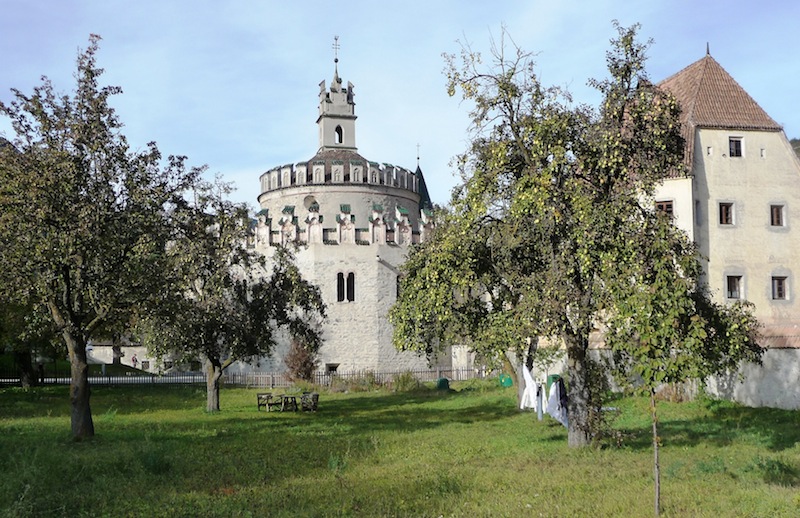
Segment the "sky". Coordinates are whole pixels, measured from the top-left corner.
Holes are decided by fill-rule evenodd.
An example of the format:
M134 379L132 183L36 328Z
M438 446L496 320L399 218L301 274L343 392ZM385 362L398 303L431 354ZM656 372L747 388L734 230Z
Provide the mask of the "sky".
M606 78L605 54L615 33L613 19L625 27L639 22L641 41L652 39L647 67L651 80L659 82L705 56L707 44L712 55L785 131L788 138L800 137L800 52L797 45L800 22L800 2L777 0L638 0L493 0L317 1L255 0L0 0L0 102L12 100L11 87L29 94L45 74L60 93L72 92L78 52L87 47L90 33L102 36L97 63L106 70L100 83L122 87L124 93L111 101L125 126L123 131L133 149L141 149L154 140L163 154L187 155L191 165L205 165L237 189L230 197L256 207L260 175L271 168L309 160L319 148L317 125L319 82L330 84L334 70L333 36L338 36L339 76L355 85L356 146L367 160L415 169L418 155L433 202L445 204L459 179L449 162L466 148L470 137L469 104L447 94L443 54L459 53L463 43L487 57L505 29L518 47L535 54L536 70L543 84L567 88L576 102L597 104L599 95L586 84L589 78ZM0 118L0 135L13 138L9 121Z

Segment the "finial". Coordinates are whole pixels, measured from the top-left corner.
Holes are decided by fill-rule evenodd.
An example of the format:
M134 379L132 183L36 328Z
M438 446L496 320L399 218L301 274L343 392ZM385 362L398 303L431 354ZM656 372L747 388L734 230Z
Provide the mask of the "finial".
M420 158L419 153L420 148L420 144L419 143L415 146L417 147L417 167L419 167Z
M338 41L339 37L337 34L334 38L334 42L332 46L334 50L335 57L334 61L335 65L335 72L332 87L332 92L335 88L338 92L338 85L341 84L341 80L338 75L338 51L340 47Z
M710 49L709 44L707 41L707 45L706 52L707 56L710 55Z
M338 42L339 36L335 34L334 38L334 42L332 46L334 50L335 57L334 62L338 64L338 51L340 47L339 43Z

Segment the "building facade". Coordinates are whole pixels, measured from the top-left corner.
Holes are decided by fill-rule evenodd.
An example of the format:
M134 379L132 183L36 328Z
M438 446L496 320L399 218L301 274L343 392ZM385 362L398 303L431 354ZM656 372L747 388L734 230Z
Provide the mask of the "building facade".
M713 379L708 388L712 391L748 404L800 409L800 309L798 276L800 272L800 162L782 129L709 54L659 84L677 97L682 109L682 125L686 146L686 164L690 175L666 180L655 195L656 208L671 213L676 223L696 242L703 257L706 280L718 302L746 300L755 304L755 313L762 325L762 345L768 348L762 366L748 365L744 367L745 380L742 384L736 377Z
M370 161L359 154L356 144L356 120L353 84L344 85L338 75L338 60L330 87L322 80L319 95L319 149L311 159L270 169L260 176L259 210L254 231L254 247L269 258L277 245L296 245L296 261L305 279L317 285L327 306L327 319L322 328L324 343L320 351L320 370L331 372L371 370L386 371L427 368L430 360L413 352L398 351L392 344L392 330L387 315L397 296L399 268L406 258L410 245L423 241L433 228L431 205L421 169L413 171L389 164ZM282 346L269 358L264 358L254 364L235 363L229 370L283 371L289 340L284 336ZM434 359L435 366L449 367L450 358Z

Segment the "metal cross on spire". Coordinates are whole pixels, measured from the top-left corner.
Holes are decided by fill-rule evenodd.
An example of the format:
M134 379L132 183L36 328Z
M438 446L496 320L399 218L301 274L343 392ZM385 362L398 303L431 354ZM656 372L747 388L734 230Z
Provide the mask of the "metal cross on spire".
M332 46L334 50L335 57L334 62L338 64L338 51L340 47L339 43L338 42L339 36L335 34L334 38L334 42Z

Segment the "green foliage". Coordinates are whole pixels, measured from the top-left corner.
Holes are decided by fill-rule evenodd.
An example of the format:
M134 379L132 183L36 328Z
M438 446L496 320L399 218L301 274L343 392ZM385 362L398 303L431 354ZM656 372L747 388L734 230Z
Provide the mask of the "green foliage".
M277 247L269 261L247 246L250 229L246 206L226 200L227 186L217 183L197 183L190 203L184 204L175 211L178 233L170 243L167 252L172 279L162 292L160 301L144 309L139 316L137 331L149 348L157 354L179 353L204 357L209 364L209 412L218 410L218 380L225 368L236 360L246 360L271 353L277 342L277 328L285 328L293 339L302 345L311 355L315 355L322 343L318 322L325 316L325 307L318 288L302 278L289 248Z
M30 95L12 88L13 101L0 104L0 114L9 118L15 135L11 145L0 146L0 295L6 300L46 310L67 345L72 368L73 435L93 436L86 371L86 342L93 337L115 335L126 327L135 308L158 299L167 279L165 248L172 236L171 214L182 202L182 193L199 178L200 169L187 170L184 157L170 156L165 165L154 142L139 151L132 151L121 131L123 126L109 102L122 88L98 84L103 71L96 63L100 37L92 35L88 48L78 55L75 88L71 95L58 93L46 76Z
M458 158L463 184L453 192L451 213L445 214L431 240L413 250L403 268L400 297L389 317L395 327L395 346L429 352L443 346L464 342L483 356L502 358L507 352L524 359L530 338L541 337L565 344L570 368L570 442L577 445L587 444L593 432L588 413L601 402L591 400L586 359L590 334L604 312L614 312L610 271L628 252L627 236L639 230L643 202L661 180L681 172L684 143L680 133L679 108L674 98L651 83L644 68L647 45L636 42L637 25L626 29L615 24L618 35L607 55L609 78L591 82L604 97L600 107L573 106L569 94L558 88L542 86L530 55L514 47L510 54L504 40L493 49L493 63L486 68L479 54L464 46L460 59L446 55L449 94L460 93L472 106L473 137L470 148Z
M663 384L697 380L735 368L743 361L759 362L762 350L757 343L758 323L752 315L752 305L746 302L727 305L714 303L701 279L702 272L695 248L684 234L675 228L668 215L643 211L639 216L641 229L626 236L627 250L608 272L607 276L613 279L610 299L613 310L606 315L606 344L616 352L617 367L625 384L639 386L648 394Z

